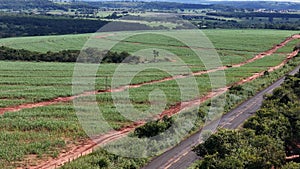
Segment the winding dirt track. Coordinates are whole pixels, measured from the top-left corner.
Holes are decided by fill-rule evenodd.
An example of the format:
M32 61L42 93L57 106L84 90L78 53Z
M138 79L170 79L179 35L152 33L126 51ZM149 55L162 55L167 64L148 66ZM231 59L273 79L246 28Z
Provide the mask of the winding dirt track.
M139 121L129 126L125 127L118 131L112 131L103 135L93 138L94 141L88 139L84 141L81 145L74 146L70 151L60 154L58 158L54 159L50 159L44 162L37 166L29 167L30 168L48 168L55 168L61 166L66 163L76 159L81 156L89 154L100 144L102 145L107 143L121 138L125 136L136 128L145 124L145 121ZM136 88L140 87L144 85L153 84L176 79L189 77L195 75L200 75L217 71L222 70L228 69L228 67L224 66L212 70L196 72L190 75L180 75L143 83L131 85L123 86L113 89L102 91L98 91L86 92L78 95L66 97L62 97L47 101L35 103L30 103L17 106L14 106L0 109L0 114L3 114L7 112L15 112L24 109L47 106L50 105L74 100L75 98L87 96L95 94L110 92L118 92L123 91L129 88ZM178 113L184 109L192 107L200 104L212 98L222 94L228 90L228 89L231 86L219 89L216 91L210 92L205 96L201 98L186 102L179 103L169 109L164 111L158 116L154 117L154 119L161 118L166 115L171 116ZM274 47L269 50L264 52L257 55L253 58L246 61L238 64L232 65L232 67L239 67L272 54L280 48L284 47L287 43L294 39L300 39L300 35L293 35ZM299 50L297 50L287 55L287 58L283 62L276 66L269 68L269 73L281 67L285 64L291 59L298 54ZM264 71L242 80L235 84L243 84L247 82L251 81L263 75Z

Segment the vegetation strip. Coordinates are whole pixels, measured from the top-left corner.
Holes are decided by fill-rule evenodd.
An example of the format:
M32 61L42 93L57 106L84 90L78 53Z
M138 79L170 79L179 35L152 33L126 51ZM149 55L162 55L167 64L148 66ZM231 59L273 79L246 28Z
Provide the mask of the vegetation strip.
M299 122L300 118L299 113L299 83L300 77L299 66L296 74L292 75L292 74L286 76L282 84L277 88L273 90L272 94L267 94L260 108L255 115L248 119L243 125L241 130L221 130L210 136L206 142L197 146L194 150L198 155L204 157L192 168L206 168L209 166L215 166L211 168L223 168L224 164L229 162L232 169L233 168L256 168L259 166L265 168L282 168L297 169L300 167L299 163L293 163L295 162L299 162L299 155L300 151L299 146Z
M143 121L138 121L133 124L133 125L123 128L119 131L113 131L109 133L104 135L99 135L101 136L92 139L96 140L96 143L92 141L90 146L83 146L85 147L82 151L72 152L73 153L68 152L64 154L60 157L58 159L54 159L50 161L45 162L35 168L53 168L59 166L61 166L68 162L76 159L84 155L92 153L94 149L96 149L99 145L100 144L105 144L111 141L114 141L118 139L123 137L134 130L136 128L145 124L147 122ZM231 86L230 87L222 88L217 91L208 93L207 95L199 99L192 100L187 102L179 103L175 106L172 107L168 110L164 110L159 117L154 117L154 119L160 119L165 116L170 116L174 115L178 113L184 109L190 108L194 106L198 105L212 98L220 95L226 92ZM283 62L276 66L269 68L268 71L271 72L278 69L299 53L299 49L298 49L287 55L287 57ZM238 85L246 83L255 79L262 76L264 73L264 71L250 77L245 80L240 81L233 85L239 84ZM76 149L80 150L81 145L80 147L79 145ZM300 37L300 36L296 36L296 37ZM104 140L102 139L105 138Z

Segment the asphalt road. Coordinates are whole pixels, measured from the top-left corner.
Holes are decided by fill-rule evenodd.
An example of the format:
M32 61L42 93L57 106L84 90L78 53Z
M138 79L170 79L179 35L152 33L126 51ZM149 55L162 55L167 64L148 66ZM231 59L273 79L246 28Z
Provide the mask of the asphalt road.
M167 151L161 155L155 158L147 165L142 169L183 169L187 168L194 162L199 158L192 150L192 148L200 143L200 135L201 131L206 129L215 128L216 123L213 123L206 126L201 130L188 138L173 148ZM243 122L254 114L262 105L263 97L266 93L270 93L276 88L280 86L284 81L284 76L275 82L271 85L258 93L254 96L237 107L225 115L223 115L219 122L218 127L223 128L231 129L235 129L239 127ZM300 65L288 74L293 75L299 71Z

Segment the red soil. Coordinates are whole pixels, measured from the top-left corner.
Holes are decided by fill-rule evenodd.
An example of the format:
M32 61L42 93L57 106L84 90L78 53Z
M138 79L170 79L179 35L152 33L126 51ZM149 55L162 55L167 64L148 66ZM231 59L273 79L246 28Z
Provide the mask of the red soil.
M105 35L101 35L93 37L93 38L98 39L100 39L105 38L110 36L114 36L116 34L103 34Z
M286 157L286 160L291 160L296 159L300 157L300 155L294 155L292 156Z
M61 153L58 157L54 159L50 159L47 161L45 161L39 165L35 166L29 167L29 169L47 169L56 168L61 166L82 156L87 155L93 152L99 145L103 145L126 136L128 134L136 128L141 126L145 124L147 122L135 122L135 123L129 126L125 127L118 131L112 131L105 134L97 137L92 140L88 139L84 140L81 144L75 146L68 151L64 153Z

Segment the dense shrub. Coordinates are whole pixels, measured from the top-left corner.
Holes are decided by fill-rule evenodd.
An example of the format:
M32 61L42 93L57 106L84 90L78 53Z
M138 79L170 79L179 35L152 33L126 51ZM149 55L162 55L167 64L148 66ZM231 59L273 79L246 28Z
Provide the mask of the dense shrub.
M138 128L134 130L134 135L140 138L147 137L152 137L157 135L165 131L171 127L174 122L174 119L171 117L164 116L162 120L159 120L146 123L145 125Z

